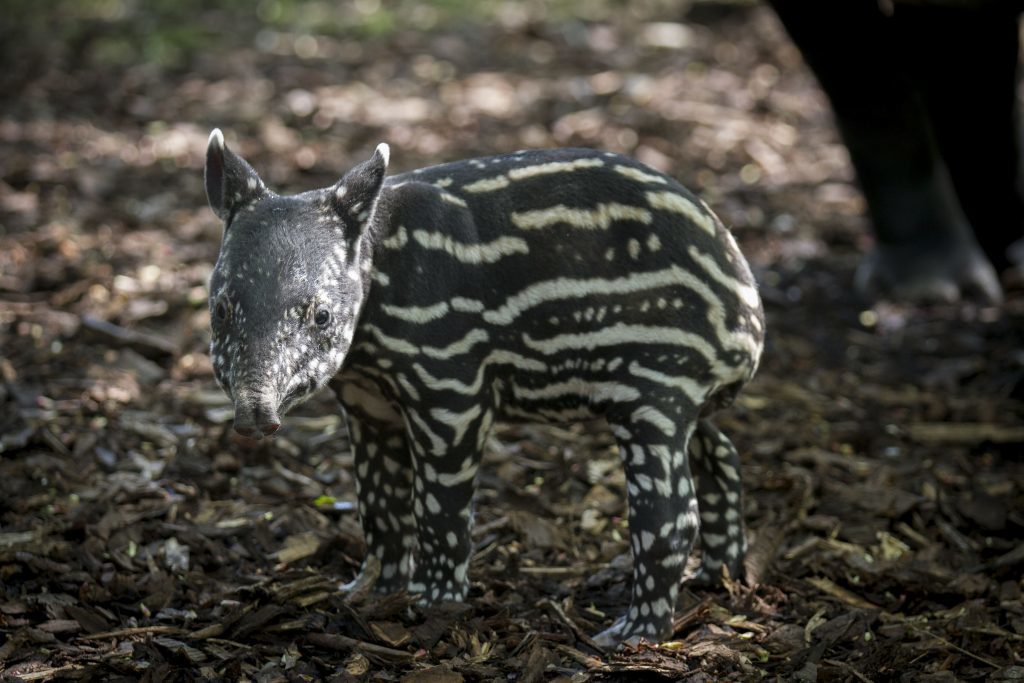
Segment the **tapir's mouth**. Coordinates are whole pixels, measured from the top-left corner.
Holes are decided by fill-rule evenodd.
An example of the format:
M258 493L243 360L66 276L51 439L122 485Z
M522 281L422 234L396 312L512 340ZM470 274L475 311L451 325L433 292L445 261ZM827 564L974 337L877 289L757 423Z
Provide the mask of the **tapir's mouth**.
M283 414L289 409L312 395L317 388L316 380L310 379L304 383L299 384L291 388L284 396L279 407L279 411Z

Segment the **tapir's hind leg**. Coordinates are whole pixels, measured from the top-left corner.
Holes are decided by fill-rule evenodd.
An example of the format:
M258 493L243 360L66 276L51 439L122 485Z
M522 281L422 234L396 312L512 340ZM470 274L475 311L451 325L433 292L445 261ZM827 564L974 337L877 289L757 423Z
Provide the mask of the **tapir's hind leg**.
M700 535L702 551L702 562L700 573L693 579L703 585L714 585L720 582L723 566L727 567L731 577L740 578L742 571L742 564L747 548L742 517L742 491L738 453L729 439L706 420L701 420L689 444L690 464L696 486L700 521Z
M683 570L698 529L698 508L688 462L687 445L697 421L696 411L685 419L680 419L677 406L664 411L660 405L636 405L627 415L608 416L620 446L625 468L629 506L629 524L634 563L631 601L627 613L596 638L600 645L611 647L644 639L657 643L670 637L673 629L673 612Z

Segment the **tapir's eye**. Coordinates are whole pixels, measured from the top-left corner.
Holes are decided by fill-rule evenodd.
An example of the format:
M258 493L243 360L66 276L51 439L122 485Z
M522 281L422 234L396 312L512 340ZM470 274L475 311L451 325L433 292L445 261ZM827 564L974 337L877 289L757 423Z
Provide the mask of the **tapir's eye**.
M330 311L325 308L321 308L316 311L314 318L316 325L322 328L326 327L330 323L331 317Z
M217 320L223 322L227 320L229 312L228 308L224 300L219 300L216 304L214 310L214 314Z

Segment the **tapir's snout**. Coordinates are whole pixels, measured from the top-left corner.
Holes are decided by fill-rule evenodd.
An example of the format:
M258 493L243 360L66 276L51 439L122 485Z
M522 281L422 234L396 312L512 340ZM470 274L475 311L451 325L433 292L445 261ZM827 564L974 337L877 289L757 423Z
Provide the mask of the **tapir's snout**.
M277 402L270 397L264 396L255 396L247 400L240 397L235 401L235 409L234 430L240 435L257 440L275 433L280 427L281 421L276 407Z

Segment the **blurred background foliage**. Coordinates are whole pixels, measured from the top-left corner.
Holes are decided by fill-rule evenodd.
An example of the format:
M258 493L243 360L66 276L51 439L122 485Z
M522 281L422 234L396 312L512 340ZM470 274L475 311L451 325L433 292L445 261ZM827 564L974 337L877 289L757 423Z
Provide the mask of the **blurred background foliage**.
M64 0L5 0L0 35L8 59L14 46L35 45L27 54L33 59L59 52L81 65L115 69L144 62L167 68L186 68L200 50L219 52L249 45L269 52L289 48L299 57L314 58L324 50L318 42L324 39L370 39L407 31L458 31L482 24L514 28L547 22L565 23L643 18L661 14L681 15L680 8L691 4L677 0L563 0L548 3L541 0L360 0L333 2L322 0Z
M7 162L4 176L15 189L24 190L46 177L56 186L83 161L109 166L110 174L85 173L79 183L101 194L119 188L125 167L195 168L200 163L199 142L215 124L252 143L272 181L291 181L295 167L324 177L337 172L338 161L387 139L402 149L402 167L523 147L592 146L624 152L660 169L676 171L672 146L684 138L700 148L686 153L721 172L727 156L703 152L725 118L736 122L735 142L749 136L736 116L713 109L720 104L746 111L767 96L779 72L743 34L727 39L714 19L757 6L756 0L345 0L4 0L0 36L0 90L9 96L2 113L7 139L20 141L24 153L61 146L53 169L30 155ZM694 164L681 178L706 190L715 179ZM683 120L709 132L682 137L677 123L667 135L662 122ZM694 108L682 94L700 95L703 103ZM759 179L749 173L741 181L747 185Z

